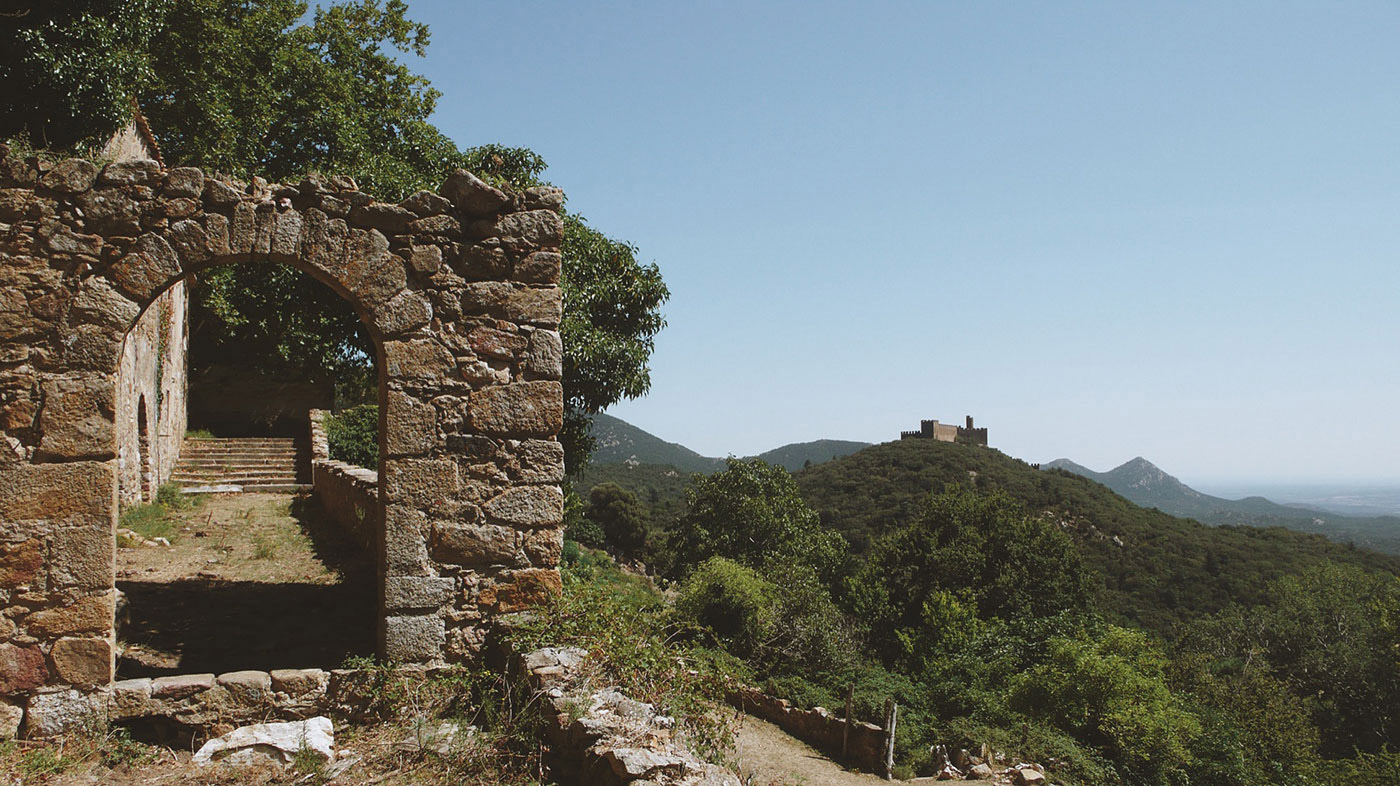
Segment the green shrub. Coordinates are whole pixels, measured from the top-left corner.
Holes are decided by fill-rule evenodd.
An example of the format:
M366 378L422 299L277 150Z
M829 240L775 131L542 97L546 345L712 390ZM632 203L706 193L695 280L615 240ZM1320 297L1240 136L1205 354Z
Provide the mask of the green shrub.
M363 404L328 416L324 419L330 458L365 468L377 469L379 464L378 457L379 416L377 404Z

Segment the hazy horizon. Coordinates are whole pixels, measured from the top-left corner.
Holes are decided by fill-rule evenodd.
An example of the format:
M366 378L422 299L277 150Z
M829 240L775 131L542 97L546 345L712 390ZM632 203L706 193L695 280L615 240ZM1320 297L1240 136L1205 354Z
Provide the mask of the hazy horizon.
M428 56L414 62L444 94L435 121L460 144L524 144L544 156L570 207L658 264L673 294L654 356L651 395L612 408L622 418L708 455L756 453L784 443L822 438L886 441L926 417L959 423L969 413L989 429L992 446L1035 462L1064 457L1101 469L1141 454L1189 483L1346 480L1397 482L1400 316L1392 303L1399 288L1400 109L1388 80L1400 71L1399 4L862 3L573 4L528 2L474 8L468 24L456 2L414 0L410 13L433 28Z

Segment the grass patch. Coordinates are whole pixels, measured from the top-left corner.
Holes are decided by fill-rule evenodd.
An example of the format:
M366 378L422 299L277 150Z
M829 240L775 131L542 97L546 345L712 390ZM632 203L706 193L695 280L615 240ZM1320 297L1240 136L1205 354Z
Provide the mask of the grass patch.
M204 428L192 429L186 431L185 436L186 439L214 439L215 435L209 430Z
M151 539L162 537L173 543L179 538L180 523L171 513L192 509L202 504L196 495L184 495L176 484L166 483L159 488L154 502L134 505L123 511L120 516L120 526L133 531L144 538Z

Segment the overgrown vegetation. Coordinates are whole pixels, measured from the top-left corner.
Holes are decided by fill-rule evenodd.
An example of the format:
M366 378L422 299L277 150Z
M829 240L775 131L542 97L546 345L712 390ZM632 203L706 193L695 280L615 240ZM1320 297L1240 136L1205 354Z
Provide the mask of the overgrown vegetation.
M170 514L198 507L203 502L199 495L184 495L179 486L173 483L166 483L159 487L154 501L147 503L138 503L123 510L120 516L119 526L147 539L164 538L173 543L179 539L179 522Z
M324 423L330 458L377 471L379 464L378 457L379 413L377 404L363 404L326 416Z

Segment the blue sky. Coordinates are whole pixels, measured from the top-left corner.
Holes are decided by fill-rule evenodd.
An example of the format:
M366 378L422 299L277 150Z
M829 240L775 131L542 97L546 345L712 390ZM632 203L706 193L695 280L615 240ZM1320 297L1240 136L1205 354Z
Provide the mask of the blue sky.
M435 120L458 144L522 144L542 153L573 210L659 264L673 294L653 360L653 392L611 412L658 435L711 455L756 453L787 442L827 438L885 441L926 417L957 421L973 413L999 449L1034 462L1065 456L1100 470L1142 454L1188 482L1336 480L1400 482L1400 313L1400 92L1400 3L673 3L411 2L411 15L432 26L430 54L415 64L445 94Z

